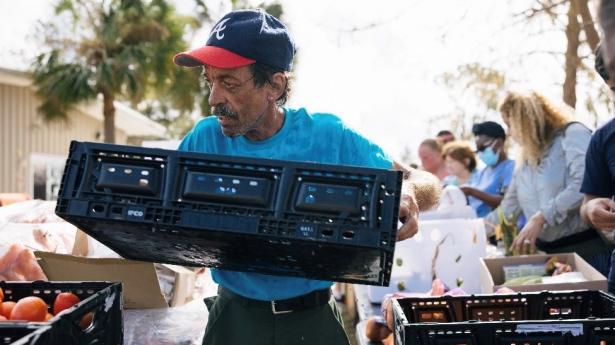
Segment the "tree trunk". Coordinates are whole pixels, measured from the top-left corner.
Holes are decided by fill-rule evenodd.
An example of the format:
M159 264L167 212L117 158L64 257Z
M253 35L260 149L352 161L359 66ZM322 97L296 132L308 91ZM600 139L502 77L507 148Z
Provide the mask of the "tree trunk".
M568 16L568 22L566 28L567 47L565 55L565 78L563 86L563 101L575 109L576 103L576 93L577 71L579 63L578 51L579 43L580 25L577 18L578 14L578 7L577 2L580 0L571 0L570 3L567 18Z
M112 93L103 91L103 102L104 106L103 110L104 122L104 143L115 143L115 115L114 96Z
M588 0L576 0L577 6L582 19L582 27L586 37L587 42L592 50L595 51L598 44L600 40L598 32L597 32L594 19L593 19L588 6Z

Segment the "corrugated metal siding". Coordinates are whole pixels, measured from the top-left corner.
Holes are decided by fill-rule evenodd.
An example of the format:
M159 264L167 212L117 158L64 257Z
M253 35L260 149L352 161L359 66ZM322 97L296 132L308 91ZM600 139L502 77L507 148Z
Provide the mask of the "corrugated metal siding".
M70 123L55 122L46 124L36 112L38 101L32 89L28 87L18 87L0 83L0 192L16 192L25 193L30 191L28 178L29 158L32 153L66 156L68 152L68 147L71 140L90 141L102 141L103 124L91 117L78 112L70 113ZM116 131L116 143L123 144L127 143L127 135L122 131ZM95 139L97 132L101 133L99 140Z

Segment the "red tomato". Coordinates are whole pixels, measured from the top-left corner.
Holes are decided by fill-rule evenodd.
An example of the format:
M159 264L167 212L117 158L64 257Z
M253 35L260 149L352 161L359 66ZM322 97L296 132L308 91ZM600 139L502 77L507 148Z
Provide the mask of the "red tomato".
M91 324L93 319L93 314L94 313L90 312L86 314L85 314L80 321L79 326L84 330L88 328Z
M61 293L57 295L53 306L53 314L56 315L62 311L71 307L76 304L80 302L79 297L72 293L67 292Z
M0 302L2 302L4 297L4 293L2 288L0 288Z
M4 316L0 315L0 321L7 321L7 317L6 319Z
M20 320L40 322L45 320L45 317L48 311L48 307L46 303L39 297L30 296L21 299L16 303L11 312L9 320Z
M0 305L0 315L3 316L8 319L9 317L10 319L11 312L16 303L17 302L9 301L5 301L7 302L2 302Z
M50 320L54 317L51 313L47 313L44 320L46 322Z

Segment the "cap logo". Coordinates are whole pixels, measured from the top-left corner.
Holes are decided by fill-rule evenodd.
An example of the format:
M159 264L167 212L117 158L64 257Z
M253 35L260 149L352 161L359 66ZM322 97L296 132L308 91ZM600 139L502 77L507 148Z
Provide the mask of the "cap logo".
M225 23L231 19L232 18L227 18L222 20L212 29L210 36L211 37L215 32L217 40L222 40L224 37L224 33L222 33L226 28Z

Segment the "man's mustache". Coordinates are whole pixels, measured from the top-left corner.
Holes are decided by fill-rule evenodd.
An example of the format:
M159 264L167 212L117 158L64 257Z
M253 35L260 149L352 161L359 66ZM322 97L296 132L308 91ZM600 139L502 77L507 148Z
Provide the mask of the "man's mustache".
M223 105L221 106L215 106L211 108L211 110L212 114L218 117L222 116L224 117L235 118L239 117L237 113L232 111L229 107Z

